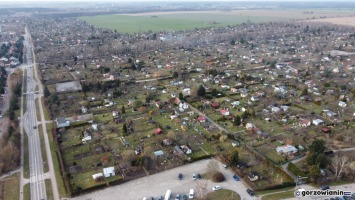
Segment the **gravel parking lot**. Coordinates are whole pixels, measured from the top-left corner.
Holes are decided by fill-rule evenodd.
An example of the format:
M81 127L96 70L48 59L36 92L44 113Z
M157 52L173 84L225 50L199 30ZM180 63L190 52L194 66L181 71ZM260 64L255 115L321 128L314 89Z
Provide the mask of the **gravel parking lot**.
M156 198L160 195L164 196L168 188L172 191L172 198L177 194L187 194L191 188L195 189L197 185L196 182L192 178L192 174L196 173L205 174L207 164L210 160L208 159L199 161L169 170L156 174L131 181L117 186L109 187L105 189L74 198L72 199L83 200L109 200L113 199L136 200L143 199L143 197L152 197ZM212 187L219 184L224 189L229 189L237 192L241 197L241 199L258 199L257 197L251 198L246 191L247 187L244 186L242 182L236 181L232 178L233 174L230 170L224 169L220 163L220 171L226 176L226 181L216 184L210 181L207 181L207 187L209 191L212 191ZM182 173L184 176L182 180L177 180L178 173Z

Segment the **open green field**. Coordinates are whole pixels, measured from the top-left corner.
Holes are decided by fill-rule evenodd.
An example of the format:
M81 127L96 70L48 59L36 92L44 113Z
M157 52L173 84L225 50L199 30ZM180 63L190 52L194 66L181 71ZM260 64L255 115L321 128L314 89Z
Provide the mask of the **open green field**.
M1 181L0 185L2 185L2 196L0 196L0 199L19 199L19 185L20 180L19 173L16 173L12 175L7 177Z
M237 193L230 190L226 190L224 189L222 190L211 192L208 194L206 199L211 200L217 199L224 200L239 200L241 199L239 195L238 193L237 195Z
M210 11L162 12L142 13L127 15L109 15L85 16L80 18L91 24L102 28L106 28L123 33L133 33L149 31L165 31L187 30L197 28L214 27L232 25L236 25L249 22L255 23L277 21L293 20L314 19L325 16L330 17L334 17L349 16L353 12L344 10L340 11L324 10L319 10L315 11L311 14L304 14L304 10L240 10L236 11L225 12L221 11Z

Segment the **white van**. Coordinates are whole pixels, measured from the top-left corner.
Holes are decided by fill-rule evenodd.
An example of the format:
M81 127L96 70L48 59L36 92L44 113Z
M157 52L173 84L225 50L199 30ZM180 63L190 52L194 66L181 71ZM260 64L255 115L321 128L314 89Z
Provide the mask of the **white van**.
M168 189L165 195L164 200L169 200L171 196L171 191L172 190Z
M190 189L189 195L189 199L193 199L194 197L194 189Z

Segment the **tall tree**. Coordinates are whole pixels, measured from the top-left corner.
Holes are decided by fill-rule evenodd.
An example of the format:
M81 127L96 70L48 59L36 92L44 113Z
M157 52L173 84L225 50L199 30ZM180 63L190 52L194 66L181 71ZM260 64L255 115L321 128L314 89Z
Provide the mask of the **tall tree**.
M233 121L233 125L235 126L239 126L241 123L241 119L239 115L238 115L234 117Z
M123 129L122 127L124 134L127 134L127 130L128 131L126 123L124 123L123 125Z
M229 156L229 165L232 166L237 166L239 158L239 155L237 150L233 150L231 154Z
M125 108L123 104L121 108L121 113L124 114L125 112Z
M346 166L347 168L348 161L349 161L348 157L344 156L341 157L337 155L333 158L332 157L331 166L333 167L336 178L339 180L341 176L341 174L345 172L346 173L348 172Z
M205 96L206 92L206 91L203 85L200 85L197 91L197 95L203 97Z
M47 86L45 86L44 91L44 97L46 98L50 96L50 92Z

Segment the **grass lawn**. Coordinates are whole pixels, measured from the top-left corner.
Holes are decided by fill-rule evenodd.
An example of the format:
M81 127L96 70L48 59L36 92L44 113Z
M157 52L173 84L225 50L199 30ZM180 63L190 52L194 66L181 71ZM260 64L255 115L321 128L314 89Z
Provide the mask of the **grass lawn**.
M57 155L56 154L56 149L53 138L52 134L52 124L46 124L48 136L50 146L52 157L54 170L56 178L58 188L60 197L62 198L64 197L68 197L68 196L64 182L61 174L61 170Z
M30 200L30 183L28 183L24 185L23 192L23 199L26 200Z
M45 146L44 141L44 136L42 128L42 124L41 123L38 127L39 134L40 136L41 152L43 160L43 169L44 173L48 172L49 170L47 158Z
M279 189L271 190L267 190L256 192L256 193L258 196L263 195L265 195L273 193L285 191L286 189L288 190L292 190L296 187L293 186L291 187L290 187Z
M28 137L26 132L24 130L24 139L23 137L24 141L24 147L23 145L24 151L24 174L23 172L24 178L29 178L30 173L29 170L29 156L28 141Z
M46 191L47 196L47 200L54 200L51 181L50 179L45 179Z
M263 200L275 200L284 199L291 198L295 197L294 192L294 190L292 190L290 191L277 193L275 194L266 195L261 198Z
M93 180L92 175L98 173L102 172L102 169L97 169L99 170L93 170L73 175L73 179L71 179L73 189L74 189L75 191L76 187L80 187L83 189L85 189L90 188L94 186L103 184L116 180L122 179L122 176L120 175L112 176L114 177L105 178L103 181L97 182Z
M103 28L107 28L113 30L123 33L134 33L148 31L161 31L165 30L170 31L183 30L208 27L215 27L231 25L235 25L248 22L257 23L263 22L278 21L293 19L304 19L315 16L334 16L339 15L339 11L320 11L311 16L303 14L301 10L289 10L285 11L279 10L250 10L246 11L232 11L228 12L216 11L186 12L169 12L141 13L134 15L107 15L89 16L79 17L82 19L93 25ZM340 14L345 17L351 14L351 11L345 11Z
M241 199L238 193L234 192L235 191L228 190L222 189L224 190L215 191L211 192L208 194L206 199L209 200L217 200L215 199L222 200L239 200Z
M16 173L2 180L3 184L3 199L19 199L19 195L20 193L19 189L20 179L19 173Z
M45 106L44 103L44 97L41 97L41 101L44 114L45 120L50 120L51 119L50 114L48 110Z
M41 121L41 118L39 105L38 98L35 98L35 102L36 110L37 121Z

